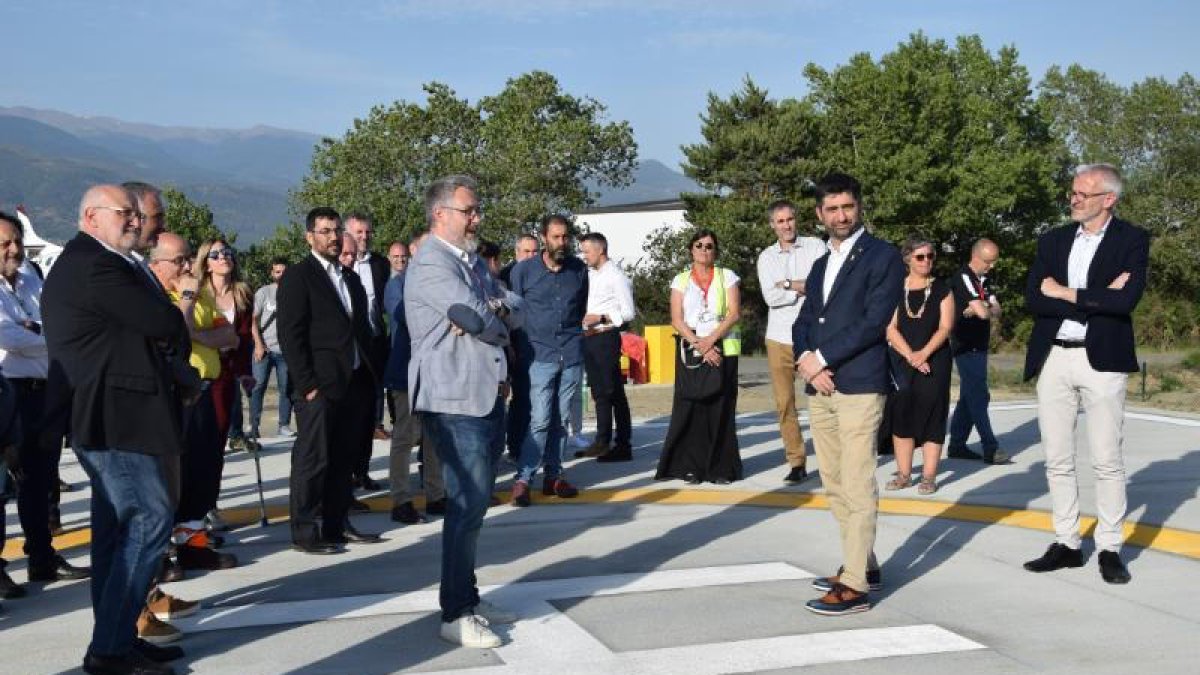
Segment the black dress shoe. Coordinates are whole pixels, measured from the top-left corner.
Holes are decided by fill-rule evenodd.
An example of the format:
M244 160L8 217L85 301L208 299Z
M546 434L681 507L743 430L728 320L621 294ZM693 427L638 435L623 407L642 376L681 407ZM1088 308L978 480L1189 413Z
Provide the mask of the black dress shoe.
M585 448L578 450L574 453L575 458L597 458L609 452L610 448L608 443L603 443L596 441Z
M317 555L325 555L341 553L343 550L340 546L326 541L311 541L305 542L297 541L293 541L292 545L292 549L303 553Z
M1104 581L1111 584L1126 584L1131 580L1131 576L1126 567L1121 560L1118 552L1108 551L1101 551L1098 556L1100 571Z
M982 455L976 453L965 447L959 448L950 448L947 452L947 457L954 459L963 459L981 461L983 460Z
M7 599L15 599L27 596L27 591L23 586L18 584L2 569L0 569L0 598Z
M614 446L608 452L596 457L596 461L602 463L608 463L632 461L632 449L628 446Z
M1081 549L1072 549L1061 543L1055 543L1050 545L1044 555L1037 559L1024 563L1024 569L1033 572L1047 572L1065 568L1078 568L1084 564Z
M683 478L684 482L688 484L695 485L699 485L702 481L693 473L687 473Z
M218 552L206 547L199 547L187 545L177 546L176 559L183 570L217 570L237 567L238 563L237 557L231 554Z
M711 481L713 484L720 485L728 485L732 483L732 479L722 478L718 478Z
M382 489L380 484L372 479L368 476L363 476L360 482L360 487L365 490L370 491L378 491Z
M411 502L406 502L393 508L391 512L391 520L403 524L414 524L426 521L422 516L415 508ZM432 505L427 505L428 508Z
M447 511L447 502L445 497L427 503L425 511L427 515L445 515Z
M83 670L90 675L174 675L175 670L167 665L155 662L138 653L136 649L125 656L101 656L89 654L85 656L83 663Z
M790 484L797 484L805 480L807 476L806 467L800 466L798 467L792 467L789 472L784 478L784 482Z
M330 543L347 543L368 544L381 543L385 540L378 534L374 533L364 533L359 531L351 525L348 522L341 536L344 541L340 542L335 538L329 538Z
M134 650L144 657L157 663L164 663L181 658L185 655L183 649L177 646L158 646L137 637L134 644Z
M84 579L90 577L91 573L90 568L73 566L60 556L55 556L50 565L45 566L29 567L28 576L30 582L47 582Z

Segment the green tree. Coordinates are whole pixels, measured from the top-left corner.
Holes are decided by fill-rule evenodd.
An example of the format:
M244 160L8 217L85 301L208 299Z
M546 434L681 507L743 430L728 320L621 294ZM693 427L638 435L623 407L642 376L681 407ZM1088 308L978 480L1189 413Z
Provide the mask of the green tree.
M202 242L220 237L226 239L231 246L236 240L236 232L225 233L215 225L213 213L207 204L193 202L181 191L176 188L169 186L162 189L162 195L166 203L165 216L165 227L167 231L177 234L187 240L194 251Z
M485 237L507 244L544 213L576 210L593 203L595 197L583 185L589 179L603 186L629 185L637 153L631 130L627 122L604 122L605 106L594 100L563 93L553 75L535 71L510 80L501 92L471 105L442 83L426 84L426 105L401 101L373 108L340 139L325 139L316 149L310 173L292 199L297 214L318 203L331 205L340 210L366 209L376 217L377 241L382 245L395 238L408 238L424 227L423 191L433 180L450 173L467 173L477 177L487 214L484 226Z

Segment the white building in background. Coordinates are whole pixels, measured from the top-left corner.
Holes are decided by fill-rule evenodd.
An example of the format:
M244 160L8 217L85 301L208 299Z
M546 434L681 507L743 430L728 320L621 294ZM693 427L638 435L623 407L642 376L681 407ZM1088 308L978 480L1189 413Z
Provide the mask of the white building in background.
M45 240L36 234L29 218L22 207L18 206L16 210L16 216L22 226L23 233L22 237L27 259L37 263L44 273L48 273L52 265L63 250L61 246Z
M610 259L616 260L624 269L628 270L646 256L645 245L647 236L655 230L665 227L675 231L691 226L685 219L684 203L679 200L660 200L594 208L580 211L575 214L575 223L582 230L602 233L607 238Z

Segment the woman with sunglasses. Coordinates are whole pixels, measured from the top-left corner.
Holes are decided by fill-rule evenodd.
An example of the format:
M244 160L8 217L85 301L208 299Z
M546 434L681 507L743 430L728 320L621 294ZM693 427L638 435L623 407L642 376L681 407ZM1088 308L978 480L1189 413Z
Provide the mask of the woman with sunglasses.
M887 329L887 337L893 353L893 374L900 390L895 395L891 409L892 438L897 470L885 486L886 490L900 490L912 485L913 461L916 447L921 447L923 455L922 475L917 485L919 494L928 495L937 491L936 475L947 426L952 361L948 340L955 318L953 299L947 284L932 275L936 255L933 243L921 237L909 237L900 250L908 269L904 293Z
M662 480L677 478L694 485L706 481L723 484L741 479L743 472L736 433L737 367L741 346L737 322L740 317L740 278L731 270L715 266L719 250L716 235L708 229L698 229L688 243L693 265L675 277L670 292L671 321L676 333L676 384L670 421L655 479Z
M238 339L237 347L222 349L220 353L221 367L219 377L213 382L212 393L216 416L217 436L222 444L218 454L222 454L234 418L241 419L241 398L238 391L239 384L248 391L255 384L250 370L253 350L252 325L252 294L249 286L240 279L235 250L223 238L205 241L199 248L193 271L199 281L200 293L211 298L223 322L233 326ZM207 522L214 529L227 529L216 508L217 495L213 494ZM243 435L234 434L240 442L230 441L230 448L246 447Z

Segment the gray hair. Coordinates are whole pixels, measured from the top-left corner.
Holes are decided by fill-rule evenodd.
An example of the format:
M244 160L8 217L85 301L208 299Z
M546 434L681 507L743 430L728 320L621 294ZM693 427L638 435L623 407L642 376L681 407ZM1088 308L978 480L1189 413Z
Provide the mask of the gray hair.
M1104 163L1096 163L1092 164L1082 164L1075 167L1074 174L1076 177L1091 173L1095 173L1099 175L1102 187L1107 191L1112 192L1118 199L1121 195L1123 190L1123 180L1119 170L1115 165Z
M921 235L910 235L903 243L901 249L902 259L907 260L911 254L915 251L925 247L930 247L933 252L936 253L936 246L931 240Z
M432 226L434 218L433 214L436 207L448 205L453 198L455 192L460 188L465 188L477 193L477 182L473 177L461 174L456 174L441 178L433 182L426 190L424 200L424 206L427 224Z
M140 181L128 181L120 185L132 194L139 203L149 195L156 197L160 203L164 201L160 189L152 184Z

